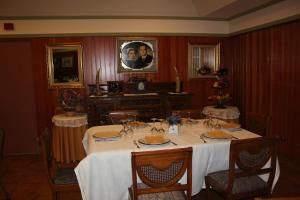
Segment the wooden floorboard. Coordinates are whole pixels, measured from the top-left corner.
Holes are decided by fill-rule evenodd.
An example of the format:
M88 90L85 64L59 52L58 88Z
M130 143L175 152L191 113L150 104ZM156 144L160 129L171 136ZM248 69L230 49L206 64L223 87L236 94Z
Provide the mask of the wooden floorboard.
M39 156L35 155L25 155L21 156L13 156L5 157L1 164L0 172L5 186L10 194L13 200L51 200L51 192L43 165L42 161ZM277 197L300 197L300 169L299 165L288 160L280 159L280 165L281 175L272 195L272 196ZM81 198L80 193L69 193L61 196L60 199L69 200L80 200ZM201 191L201 192L193 197L193 200L202 200L206 199L205 191ZM219 197L215 196L215 200L220 199ZM0 199L4 199L2 193Z

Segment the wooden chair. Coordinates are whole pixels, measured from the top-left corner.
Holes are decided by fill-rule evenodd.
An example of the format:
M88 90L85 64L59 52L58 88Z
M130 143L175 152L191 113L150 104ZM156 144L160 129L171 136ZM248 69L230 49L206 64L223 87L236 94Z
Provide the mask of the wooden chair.
M0 160L4 159L3 158L3 152L5 140L5 133L4 129L0 128ZM2 175L1 173L0 182L0 189L4 195L4 199L6 200L10 200L11 199L9 194L4 186L2 182Z
M201 114L201 109L184 109L180 110L172 110L172 115L177 115L181 117L182 118L186 118L190 117L192 119L202 119L203 117L202 112Z
M258 134L262 136L267 136L268 134L270 122L270 117L266 115L254 114L255 113L250 113L246 115L245 120L245 129L246 129L254 133Z
M122 110L118 111L115 111L109 112L108 117L111 123L114 124L121 124L123 119L124 120L130 119L133 120L138 120L138 114L139 114L137 110Z
M51 143L51 135L48 129L45 129L45 130L40 137L41 146L42 154L43 159L47 173L49 184L50 184L53 196L53 199L58 199L58 194L62 192L79 192L80 190L73 167L65 167L63 168L56 165L52 157Z
M300 197L271 197L269 198L254 198L254 200L300 200Z
M129 199L134 200L141 199L145 200L149 199L153 200L164 199L186 199L191 200L192 180L192 147L187 148L162 150L152 151L136 152L132 152L132 177L133 185L129 189ZM187 172L187 184L180 184L179 181L181 179L185 172ZM137 174L142 182L143 183L137 183ZM186 191L186 194L183 192Z
M230 143L229 169L208 174L205 178L208 199L210 199L210 190L213 190L227 199L234 199L249 198L266 195L270 195L275 173L276 167L277 148L278 138L264 138L259 138L240 140L235 140ZM258 176L264 174L270 174L267 183ZM262 168L270 159L270 166L262 169Z

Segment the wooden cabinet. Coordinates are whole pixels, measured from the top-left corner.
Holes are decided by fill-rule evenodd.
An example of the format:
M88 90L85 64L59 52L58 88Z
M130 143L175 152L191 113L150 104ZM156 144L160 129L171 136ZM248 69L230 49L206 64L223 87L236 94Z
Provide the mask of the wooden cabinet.
M130 82L116 81L109 81L107 85L100 85L103 96L95 96L95 85L89 85L89 91L90 95L88 98L88 121L89 127L100 125L109 124L108 113L112 111L125 110L137 110L139 114L139 120L148 121L153 117L160 118L165 118L170 114L172 110L191 108L191 100L192 94L181 92L183 93L174 93L176 87L175 82L149 82L143 79L137 79ZM143 81L143 87L142 89L138 86ZM183 83L181 83L181 88L183 88Z
M108 95L96 97L88 97L88 121L89 127L98 125L109 124L108 118L108 114L110 111L123 110L138 110L140 119L142 120L149 121L150 118L155 117L160 118L164 118L170 114L173 109L185 109L191 107L191 99L192 95L187 93L174 94L164 93L146 93L142 94L131 94L128 96L122 94L110 96Z

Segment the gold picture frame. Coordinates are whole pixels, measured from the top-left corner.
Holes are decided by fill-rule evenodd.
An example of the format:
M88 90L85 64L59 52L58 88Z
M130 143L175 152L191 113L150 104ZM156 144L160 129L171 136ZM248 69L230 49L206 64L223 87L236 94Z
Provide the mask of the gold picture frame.
M47 52L47 64L48 80L48 84L49 88L77 88L84 87L84 79L82 59L82 45L78 44L56 44L52 45L48 45L46 48Z
M154 73L158 71L158 65L157 40L156 38L134 37L122 37L117 39L116 55L117 55L118 73L127 73L134 72L132 73L145 72L150 72Z

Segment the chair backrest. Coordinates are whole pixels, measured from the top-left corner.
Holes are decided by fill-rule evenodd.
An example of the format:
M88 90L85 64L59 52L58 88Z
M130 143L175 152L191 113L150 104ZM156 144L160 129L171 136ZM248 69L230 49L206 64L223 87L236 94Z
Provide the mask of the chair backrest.
M138 120L137 117L138 119L138 114L139 114L137 110L122 110L118 111L113 111L108 114L109 120L110 120L112 124L119 124L123 123L120 121L129 119L134 120Z
M40 136L41 151L41 155L43 159L44 165L47 171L47 174L50 181L51 179L51 171L52 157L52 137L49 129L47 127Z
M250 131L260 135L263 136L269 135L268 134L270 122L270 117L266 115L257 114L251 113L247 113L245 119L245 128Z
M182 118L186 118L190 117L192 119L202 119L203 117L201 111L201 109L183 109L181 110L172 110L172 115L177 115L181 117Z
M143 194L160 192L175 191L187 191L186 195L187 199L191 199L192 179L192 147L187 148L173 149L152 151L136 152L132 152L132 175L134 195L134 199L137 199L137 195ZM137 174L142 182L150 187L145 188L137 188ZM185 173L187 171L187 184L178 184L179 181Z
M0 159L4 158L3 157L4 144L5 140L5 133L4 129L0 128Z
M227 190L228 193L231 193L233 185L234 178L254 176L255 175L270 174L267 183L270 190L273 182L276 168L277 148L279 140L278 138L259 137L259 138L246 139L242 140L235 140L231 142L230 149L229 174ZM267 162L271 162L269 166L265 166ZM235 168L238 167L238 169Z

